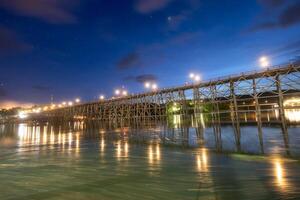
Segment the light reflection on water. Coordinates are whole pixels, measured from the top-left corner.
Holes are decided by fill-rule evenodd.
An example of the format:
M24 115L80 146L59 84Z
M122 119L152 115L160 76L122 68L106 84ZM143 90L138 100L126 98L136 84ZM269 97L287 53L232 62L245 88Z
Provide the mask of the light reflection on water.
M161 124L135 128L131 127L104 128L97 124L75 123L58 127L49 124L37 126L21 124L8 128L1 129L0 136L0 184L4 186L0 191L0 199L39 199L51 197L55 199L72 199L75 192L79 199L238 199L275 199L279 196L294 198L300 197L299 193L296 188L300 186L300 171L299 162L292 161L299 158L299 146L291 144L289 146L292 158L285 158L285 151L280 149L285 148L280 127L264 127L264 137L265 153L272 154L276 151L276 158L262 155L259 145L256 127L242 127L244 132L241 137L241 151L237 151L235 139L232 128L226 126L222 128L221 149L216 149L216 138L211 127L206 127L202 132L197 132L195 127L183 127L179 124L174 127L166 127ZM288 132L293 141L299 141L299 128L291 127ZM5 146L7 138L17 141ZM200 144L199 140L203 137L204 142ZM14 192L16 186L18 186L18 192ZM20 172L26 169L26 174ZM15 149L19 154L14 154ZM252 155L257 153L258 157ZM24 183L29 183L29 187Z

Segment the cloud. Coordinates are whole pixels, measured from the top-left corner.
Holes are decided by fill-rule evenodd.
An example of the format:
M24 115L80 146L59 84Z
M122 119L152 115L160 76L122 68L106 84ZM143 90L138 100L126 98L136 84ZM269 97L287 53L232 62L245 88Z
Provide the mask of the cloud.
M280 52L293 50L298 49L300 49L300 40L296 41L295 41L287 44L282 47L275 50L275 52Z
M118 69L122 69L121 70L132 68L135 67L139 67L140 64L141 66L141 60L140 55L136 52L132 52L128 54L124 57L119 60L117 64Z
M31 87L33 88L33 89L37 91L44 92L49 91L52 89L50 87L41 85L36 85Z
M0 54L7 54L14 53L22 51L24 51L32 49L32 46L23 42L20 40L18 38L17 34L13 31L9 29L2 27L0 27Z
M78 1L76 0L1 0L0 3L0 7L1 7L12 12L17 15L30 17L34 17L45 21L50 23L57 24L73 23L76 22L76 17L69 11L65 8L68 7L72 6Z
M124 79L124 80L129 81L135 81L139 83L144 83L148 81L153 82L157 81L159 79L153 74L141 74L143 75L133 76L129 76Z
M297 2L299 3L290 6L285 10L279 18L279 26L283 27L287 27L295 24L300 22L300 2Z
M262 30L265 30L277 28L286 28L296 24L300 23L300 2L296 2L298 3L290 5L288 7L281 12L275 21L271 21L258 24L250 28L250 32Z
M188 19L192 12L185 10L176 15L170 16L168 18L168 23L169 27L171 30L175 30L178 29L179 26Z
M135 7L136 11L142 14L148 14L162 9L169 5L173 0L136 0Z
M168 17L168 23L169 29L173 31L178 29L182 24L192 18L194 13L200 8L200 4L198 0L185 0L186 1L180 6L186 8L181 10L181 11L174 15Z
M296 57L300 55L300 40L297 41L294 41L286 44L282 46L271 51L271 53L277 56L288 56L289 58L293 58L293 60L297 60L298 58Z

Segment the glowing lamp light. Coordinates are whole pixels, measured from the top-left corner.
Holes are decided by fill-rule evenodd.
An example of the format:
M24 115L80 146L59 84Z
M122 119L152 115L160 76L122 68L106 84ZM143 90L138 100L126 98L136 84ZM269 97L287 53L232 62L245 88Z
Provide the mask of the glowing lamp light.
M145 83L145 88L150 88L151 84L148 82Z
M199 74L191 73L190 72L189 77L190 79L195 82L199 82L201 80L201 76Z
M263 56L261 58L260 56L259 62L261 67L265 68L270 66L270 62L268 58L269 57Z
M195 76L195 74L194 73L190 73L189 76L192 80Z
M73 105L73 102L70 101L69 103L68 101L68 105L71 106Z
M75 101L76 103L80 103L81 100L78 98L76 98Z
M197 82L201 80L201 77L198 75L195 76L195 81L197 81Z
M158 88L157 84L153 84L152 87L153 90L156 90Z
M105 98L105 96L104 95L100 95L99 99L102 100L106 99Z
M28 117L28 116L24 111L20 111L18 114L18 116L20 119L24 119Z
M62 104L64 107L67 103L66 102L62 102Z
M115 90L115 94L118 95L120 95L120 90L116 89L118 90Z
M127 96L128 92L124 90L123 92L122 90L122 95L125 96Z

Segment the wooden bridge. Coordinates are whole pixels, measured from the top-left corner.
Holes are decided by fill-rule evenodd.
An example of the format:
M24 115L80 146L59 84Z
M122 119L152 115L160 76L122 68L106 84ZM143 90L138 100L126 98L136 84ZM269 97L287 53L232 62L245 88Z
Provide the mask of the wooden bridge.
M158 120L171 114L192 114L198 117L203 114L209 114L212 122L221 122L223 117L229 118L232 123L238 128L240 123L241 113L246 112L251 113L255 116L255 120L258 124L262 124L262 113L269 109L277 110L280 122L285 122L285 111L291 103L295 106L300 106L297 102L287 103L286 102L300 96L300 65L291 64L283 66L270 68L263 71L256 71L214 79L196 84L192 84L155 91L106 100L81 104L48 110L31 116L31 119L45 118L50 119L76 120L89 119L108 121L112 122L123 120L129 120L136 121L148 119L153 120Z

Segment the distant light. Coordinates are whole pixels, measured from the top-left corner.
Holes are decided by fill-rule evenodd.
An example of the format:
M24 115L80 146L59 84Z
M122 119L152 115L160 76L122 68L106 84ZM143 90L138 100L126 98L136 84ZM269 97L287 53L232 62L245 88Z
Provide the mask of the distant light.
M151 84L148 82L145 83L145 88L150 88Z
M70 106L74 105L73 104L73 102L69 101L68 104Z
M20 111L18 114L18 116L20 119L24 119L28 117L28 116L24 111Z
M200 75L196 75L194 79L196 80L194 81L198 81L197 82L201 80L201 79Z
M48 106L45 106L43 109L44 111L48 110Z
M63 106L60 104L57 106L60 108Z
M76 103L80 103L81 100L78 98L76 98L75 101Z
M125 96L127 96L128 92L124 90L123 92L122 90L122 95Z
M116 95L120 95L120 90L118 89L114 91L116 92L115 93Z
M269 57L263 56L261 58L260 56L259 62L261 67L265 68L270 66L270 62L268 58Z
M189 75L190 80L191 79L193 80L191 81L199 82L201 80L201 76L199 74L191 73Z
M155 90L158 88L157 84L152 84L152 89Z
M66 103L67 102L62 102L62 106L63 104L65 107Z
M99 99L102 100L106 99L105 98L105 96L104 95L100 95Z

